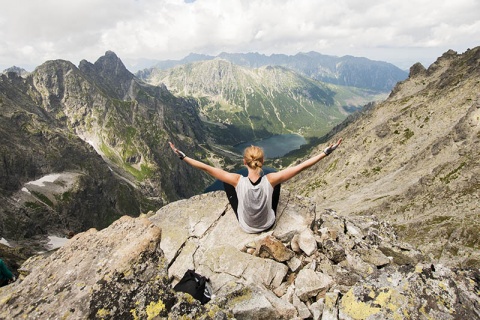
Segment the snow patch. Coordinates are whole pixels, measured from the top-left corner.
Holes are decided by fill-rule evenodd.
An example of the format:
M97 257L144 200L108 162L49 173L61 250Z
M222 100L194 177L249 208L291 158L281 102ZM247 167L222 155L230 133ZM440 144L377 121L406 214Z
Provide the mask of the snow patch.
M41 186L41 187L45 186L45 183L48 182L52 183L58 179L61 175L62 174L49 174L51 175L47 175L35 181L28 182L28 184L32 184L37 186Z
M61 247L67 243L69 239L68 238L53 236L48 236L49 241L47 245L48 249L51 250L56 249Z
M4 238L1 238L0 241L0 243L5 245L11 247L11 246L8 241Z

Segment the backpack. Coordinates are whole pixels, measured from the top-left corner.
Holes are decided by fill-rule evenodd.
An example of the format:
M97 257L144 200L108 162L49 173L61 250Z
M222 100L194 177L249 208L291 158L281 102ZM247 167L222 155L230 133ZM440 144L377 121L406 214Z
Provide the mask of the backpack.
M208 303L211 299L211 289L207 283L209 279L197 273L193 270L187 270L181 280L175 285L173 289L178 292L182 292L190 294L194 298L198 300L203 304Z

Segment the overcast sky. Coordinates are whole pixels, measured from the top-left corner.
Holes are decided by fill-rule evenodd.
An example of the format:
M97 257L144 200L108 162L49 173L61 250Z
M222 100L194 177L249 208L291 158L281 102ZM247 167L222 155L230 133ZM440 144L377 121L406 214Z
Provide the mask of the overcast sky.
M323 54L339 56L350 55L393 63L404 70L420 61L426 68L450 48L461 54L466 50L480 45L480 0L246 0L0 0L0 71L14 65L31 71L37 66L50 59L66 59L77 65L83 58L93 63L108 50L114 51L133 73L138 69L137 59L165 60L170 59L179 60L191 53L216 55L222 52L235 53L257 52L268 55L278 53L293 55L299 52L315 51Z

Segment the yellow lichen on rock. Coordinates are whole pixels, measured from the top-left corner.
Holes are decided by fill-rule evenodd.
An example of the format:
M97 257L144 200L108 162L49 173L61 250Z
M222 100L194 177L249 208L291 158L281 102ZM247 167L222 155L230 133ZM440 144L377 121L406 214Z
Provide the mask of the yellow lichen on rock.
M152 302L147 306L146 311L147 315L147 319L152 319L160 314L165 308L165 304L160 300L156 302Z
M346 314L354 319L364 319L379 312L380 312L381 308L372 307L367 303L361 301L357 301L353 289L350 289L342 299L341 304L343 309Z
M96 316L102 319L107 317L111 314L110 313L107 309L103 309L103 308L98 310Z
M361 301L358 301L352 289L348 291L346 295L342 299L341 304L344 312L354 319L364 319L370 316L381 312L384 314L392 315L394 319L401 319L403 318L400 312L401 308L406 302L406 298L397 291L391 288L377 288L369 287L370 291L368 295L369 298L374 299L373 303L369 303Z

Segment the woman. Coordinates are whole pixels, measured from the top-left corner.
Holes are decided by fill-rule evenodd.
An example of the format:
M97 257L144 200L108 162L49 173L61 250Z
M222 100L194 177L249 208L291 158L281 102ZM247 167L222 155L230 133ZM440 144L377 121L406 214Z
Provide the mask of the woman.
M277 172L273 172L263 175L262 169L264 161L264 154L261 148L254 146L249 147L245 149L244 154L243 161L248 170L248 176L246 177L236 173L231 173L219 168L214 167L188 157L181 151L175 148L174 144L169 142L170 146L179 158L195 168L202 170L224 183L228 199L236 215L240 225L245 232L252 233L256 233L268 230L274 225L280 190L280 184L290 179L302 171L312 166L331 153L340 145L343 139L339 139L337 143L329 145L323 152L297 165Z

